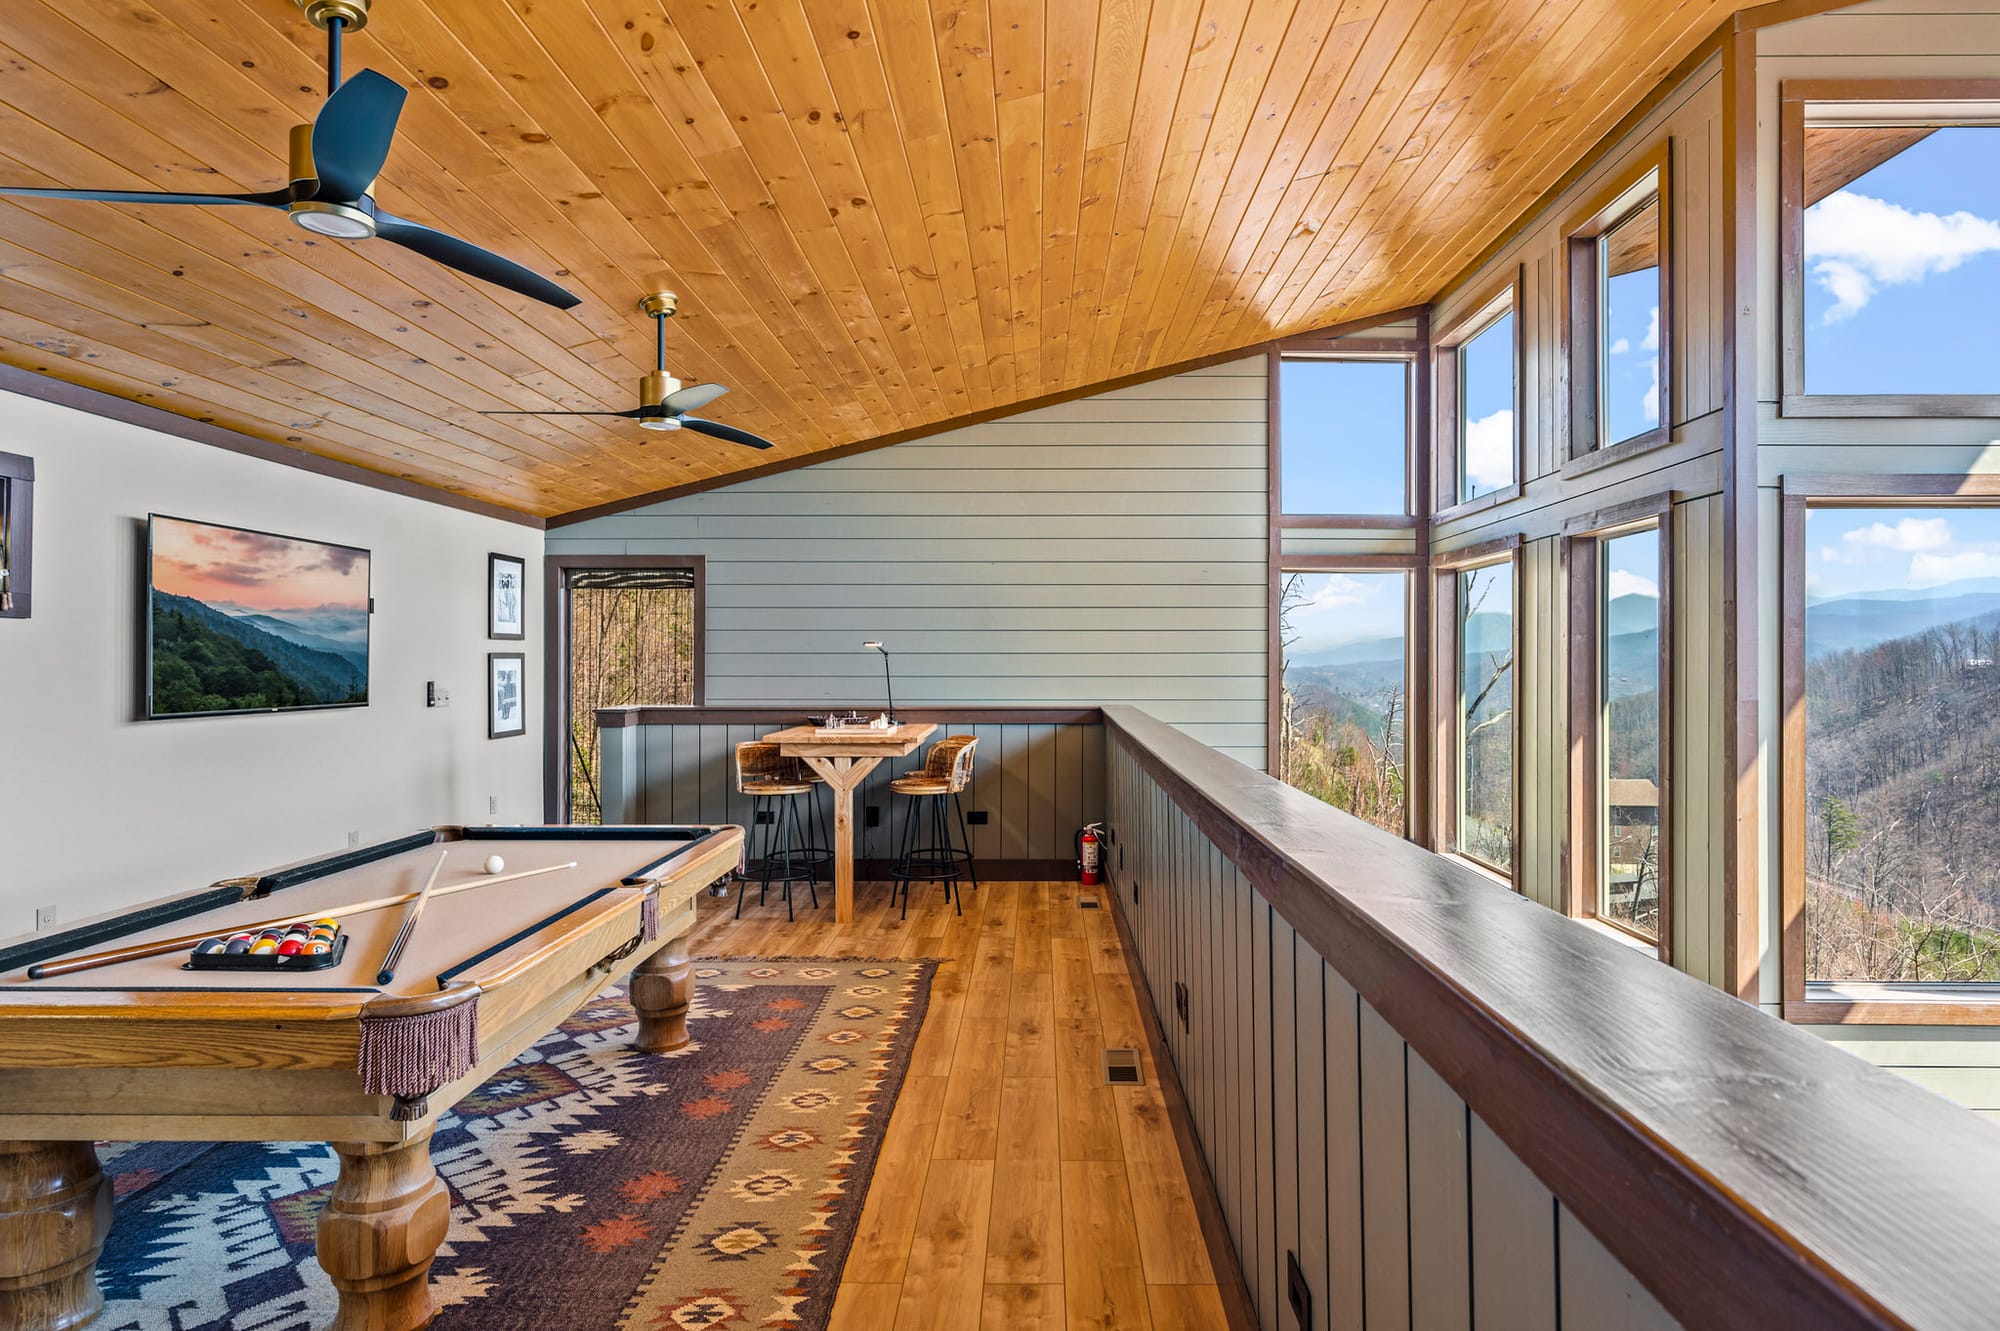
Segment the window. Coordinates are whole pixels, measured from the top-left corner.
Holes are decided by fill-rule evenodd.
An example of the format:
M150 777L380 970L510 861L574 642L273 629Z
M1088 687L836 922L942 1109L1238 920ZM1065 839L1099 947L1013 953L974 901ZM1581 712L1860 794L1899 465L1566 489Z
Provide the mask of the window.
M1443 822L1450 849L1507 875L1514 874L1516 726L1515 709L1516 618L1515 567L1511 557L1504 561L1450 570L1449 581L1454 662L1451 696L1455 699L1451 740L1456 754L1451 813Z
M1438 421L1442 436L1439 449L1436 506L1442 511L1489 496L1508 497L1519 494L1521 441L1519 322L1517 318L1520 272L1518 265L1498 288L1487 293L1457 326L1438 339L1434 363Z
M702 701L704 561L701 557L624 556L587 557L551 556L548 561L548 587L554 603L548 619L554 705L549 708L548 777L552 820L592 825L601 821L601 738L596 716L599 708L696 705Z
M0 452L0 618L31 618L31 608L34 466L31 458Z
M1406 360L1365 360L1285 356L1279 362L1278 410L1280 514L1407 515L1410 511L1408 481L1409 368Z
M2000 980L2000 673L2000 483L1991 475L1785 478L1784 521L1784 931L1781 956L1786 1016L1813 1021L1905 1022L1992 1021Z
M1991 312L2000 301L2000 82L1884 85L1843 81L1785 85L1781 121L1784 298L1783 411L1793 415L2000 415L2000 366L1991 354ZM1922 399L1950 399L1925 410Z
M1571 455L1578 456L1623 445L1641 448L1665 441L1669 434L1668 363L1671 324L1667 265L1669 200L1667 185L1668 144L1664 143L1570 224L1568 273Z
M1408 644L1410 574L1402 571L1295 571L1282 574L1280 615L1283 674L1276 774L1289 784L1388 831L1406 835L1407 734L1410 703Z
M1571 876L1569 912L1592 917L1650 942L1664 958L1668 948L1671 875L1668 864L1671 622L1667 600L1669 503L1664 497L1629 507L1654 510L1659 516L1572 536L1566 543L1570 580Z

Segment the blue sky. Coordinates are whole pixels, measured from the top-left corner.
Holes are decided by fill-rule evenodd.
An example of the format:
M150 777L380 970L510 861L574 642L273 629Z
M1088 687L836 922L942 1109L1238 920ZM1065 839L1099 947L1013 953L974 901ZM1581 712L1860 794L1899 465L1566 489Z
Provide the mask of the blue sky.
M1660 417L1659 358L1659 268L1654 266L1613 276L1607 280L1605 328L1609 340L1605 350L1605 425L1603 444L1608 446L1650 431L1658 425Z
M1514 400L1514 313L1510 310L1460 347L1462 427L1464 431L1464 449L1461 461L1460 499L1469 499L1513 483L1515 477Z
M1407 514L1406 492L1407 370L1403 362L1284 360L1280 367L1281 511L1291 514Z
M2000 393L2000 365L1994 356L1993 311L2000 306L2000 127L1943 128L1819 202L1806 212L1805 362L1807 391L1814 393Z
M1311 573L1298 575L1298 588L1305 601L1289 611L1288 628L1299 636L1288 650L1293 656L1302 656L1353 641L1403 637L1408 575L1398 572L1373 572L1365 573Z
M1659 538L1657 529L1647 529L1611 539L1604 544L1607 585L1604 590L1610 599L1631 595L1647 596L1657 599L1659 595Z
M2000 577L2000 509L1910 508L1808 509L1806 547L1807 592L1815 598L1830 598L1859 592L1933 587L1973 578Z

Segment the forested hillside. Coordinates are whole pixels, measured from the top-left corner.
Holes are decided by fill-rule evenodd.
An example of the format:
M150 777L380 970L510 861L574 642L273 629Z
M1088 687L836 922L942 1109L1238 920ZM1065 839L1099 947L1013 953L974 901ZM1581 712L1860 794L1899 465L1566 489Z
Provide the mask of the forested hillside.
M161 715L359 703L367 701L367 674L347 657L299 646L188 598L157 591L153 592L153 712Z

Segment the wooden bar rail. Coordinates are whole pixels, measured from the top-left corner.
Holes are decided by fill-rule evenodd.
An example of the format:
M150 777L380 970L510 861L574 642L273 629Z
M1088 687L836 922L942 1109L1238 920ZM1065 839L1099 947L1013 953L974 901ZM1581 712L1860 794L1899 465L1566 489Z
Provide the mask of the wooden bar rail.
M1312 1326L1588 1326L1993 1328L2000 1308L2000 1134L1968 1112L1528 899L1472 869L1366 825L1233 760L1129 706L1105 706L1112 895L1131 932L1264 1327L1295 1326L1286 1295L1287 1254L1296 1254L1317 1301Z

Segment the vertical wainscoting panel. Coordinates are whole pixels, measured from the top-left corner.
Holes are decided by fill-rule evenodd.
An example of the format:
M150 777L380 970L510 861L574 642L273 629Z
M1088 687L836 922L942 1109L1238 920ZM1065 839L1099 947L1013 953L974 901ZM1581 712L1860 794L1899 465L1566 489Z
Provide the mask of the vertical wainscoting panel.
M1298 1331L1287 1286L1288 1254L1295 1255L1313 1301L1309 1331L1664 1331L1675 1324L1620 1264L1556 1204L1556 1199L1387 1020L1299 935L1247 876L1112 737L1103 784L1113 836L1106 895L1127 925L1145 986L1177 1077L1262 1329ZM1176 983L1187 988L1190 1020L1184 1030L1174 1004Z

